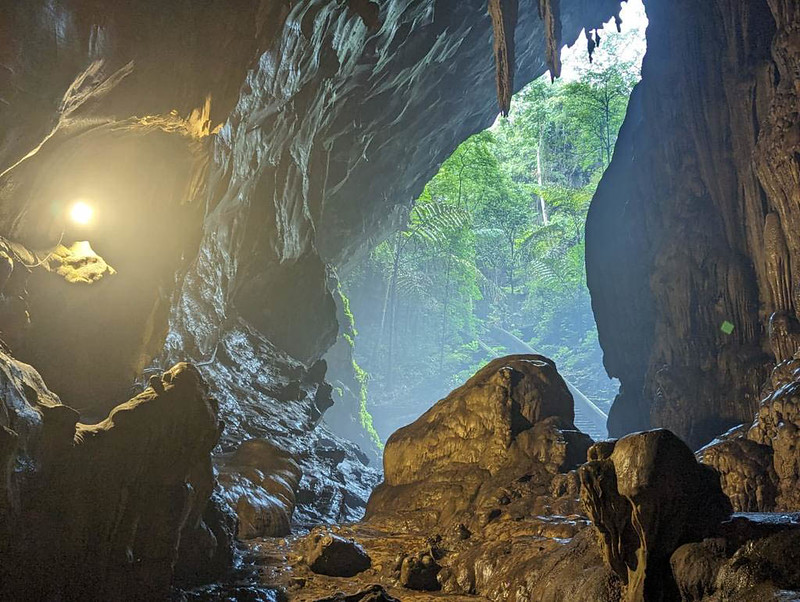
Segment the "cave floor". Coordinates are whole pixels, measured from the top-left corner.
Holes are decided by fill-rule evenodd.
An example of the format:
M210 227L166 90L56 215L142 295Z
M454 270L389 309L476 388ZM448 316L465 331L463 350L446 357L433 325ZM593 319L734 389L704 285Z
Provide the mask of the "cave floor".
M363 546L372 560L371 568L353 577L331 577L313 573L303 561L304 534L283 538L260 538L247 542L247 557L258 569L259 581L264 585L283 589L291 602L309 602L330 596L340 592L350 595L376 584L383 586L387 593L404 601L423 602L445 600L456 602L480 602L489 599L484 597L448 594L440 592L416 591L399 586L395 569L399 556L408 551L426 548L428 533L391 533L367 524L356 523L331 526L328 531L356 541Z

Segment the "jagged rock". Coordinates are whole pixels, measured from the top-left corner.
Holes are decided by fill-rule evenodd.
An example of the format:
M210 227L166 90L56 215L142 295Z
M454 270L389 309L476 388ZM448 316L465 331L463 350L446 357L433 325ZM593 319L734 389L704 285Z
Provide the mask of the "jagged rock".
M670 564L683 601L716 601L767 602L777 600L793 600L800 596L800 552L800 525L794 520L779 517L763 525L741 517L723 525L722 536L680 546L672 555Z
M400 602L398 599L391 596L379 585L374 585L367 589L353 594L346 594L338 593L333 596L319 599L314 602Z
M735 438L711 444L697 452L700 461L714 468L720 473L722 489L730 500L733 508L737 511L757 511L761 512L774 510L777 492L777 476L773 467L773 452L771 447L743 438Z
M310 569L315 573L337 577L352 577L370 568L371 560L369 556L361 546L355 541L346 539L328 532L310 534L307 538L305 560Z
M547 489L555 474L572 469L583 460L592 440L573 427L573 399L551 360L536 355L514 355L494 360L413 423L395 432L387 441L384 453L384 481L371 495L367 509L367 517L383 514L416 512L418 517L443 526L470 510L468 524L483 512L486 517L496 516L497 489L527 474L530 485Z
M301 469L289 453L264 439L252 439L244 442L230 457L220 459L221 465L218 475L223 497L238 516L237 536L241 539L251 539L257 537L277 537L289 534L296 500L296 494L302 475Z
M722 486L737 511L751 511L800 510L800 388L800 359L795 357L778 364L772 372L770 382L754 420L721 439L713 442L697 452L701 461L716 468L722 474Z
M19 427L18 466L12 480L19 489L19 504L15 508L10 542L2 551L3 578L0 587L3 597L45 599L55 595L88 599L118 599L163 596L172 583L176 569L195 578L218 576L230 564L232 539L222 518L207 512L215 483L210 456L221 432L217 405L195 367L181 363L159 376L158 384L115 408L104 421L94 424L78 423L79 412L60 404L31 369L3 354L0 375L6 395L3 402L4 415L14 414L13 425ZM184 558L178 554L183 537L197 546ZM35 555L40 561L31 565L25 560Z
M669 558L682 543L700 540L714 532L731 513L730 502L722 492L716 471L697 462L687 445L668 430L656 430L625 436L613 445L605 444L589 453L595 459L580 467L581 498L598 534L606 561L625 583L624 599L630 602L667 599L678 594L671 576Z
M402 587L415 590L432 591L437 591L442 588L436 577L442 568L430 552L422 552L421 553L409 555L403 559L400 567L399 582Z

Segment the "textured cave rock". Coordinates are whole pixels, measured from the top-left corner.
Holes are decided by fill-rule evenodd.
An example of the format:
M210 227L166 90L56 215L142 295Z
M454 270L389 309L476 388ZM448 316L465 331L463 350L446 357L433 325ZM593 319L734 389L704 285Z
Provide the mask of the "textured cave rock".
M796 232L800 217L799 190L797 88L799 12L796 3L777 0L717 0L706 2L648 0L648 50L611 163L591 205L587 226L587 277L608 373L621 379L621 391L609 414L609 431L614 436L651 427L669 428L696 449L735 425L751 420L771 364L793 354L796 343L796 301L800 244ZM720 329L726 320L735 326L730 335Z
M489 517L495 510L488 508L499 487L527 474L537 474L533 484L548 486L554 475L571 469L583 461L591 439L573 428L574 413L572 397L552 361L542 356L530 355L516 355L495 359L411 424L395 432L387 441L384 452L384 481L371 495L367 508L367 516L413 513L424 515L442 528L466 513L487 512Z
M371 559L361 546L356 541L345 539L337 535L325 532L311 533L307 540L305 558L305 562L314 573L336 577L352 577L370 568L371 564Z
M800 574L798 561L800 557L800 524L798 516L774 518L761 522L743 517L737 517L722 525L720 536L694 543L684 544L673 553L671 560L672 571L680 592L680 599L688 602L732 600L754 602L770 602L776 600L792 600L800 596Z
M0 356L2 389L4 494L3 498L0 595L9 599L48 599L58 596L88 599L118 599L165 596L175 577L193 580L217 577L230 566L234 531L212 494L215 484L210 455L221 433L217 404L194 366L181 363L151 380L151 386L131 400L116 407L105 420L96 424L80 424L78 412L60 403L33 369L4 353ZM180 545L191 541L191 551Z
M722 486L737 511L755 511L800 510L800 359L792 358L779 364L773 369L770 380L763 392L764 397L752 422L744 424L698 451L698 456L701 461L716 468L722 474Z
M323 410L330 404L331 386L324 381L325 373L324 362L307 367L278 349L241 319L229 323L221 334L211 358L198 364L214 397L219 400L220 412L226 424L220 443L222 472L227 472L225 457L235 454L241 443L251 439L264 440L279 450L278 455L297 467L302 474L295 490L293 522L304 525L357 520L362 517L371 491L380 479L378 471L357 445L330 432L321 422ZM160 360L166 366L181 353L181 347L170 337L166 356ZM282 482L281 468L273 476ZM264 485L274 477L265 473ZM256 489L254 493L258 496L264 495Z
M599 443L589 450L590 461L579 468L581 483L581 498L597 532L606 561L625 584L623 598L631 602L674 599L678 593L669 564L671 554L683 543L700 540L716 531L722 521L730 516L732 509L729 501L722 491L716 471L696 461L690 449L676 436L665 429L629 435L617 441Z
M74 285L37 271L1 305L15 319L3 320L0 330L20 333L11 343L16 353L34 364L62 397L87 415L102 418L138 379L137 391L155 374L178 361L192 360L208 382L229 428L221 443L226 454L247 438L266 439L288 452L303 472L294 515L296 522L358 519L377 476L362 452L319 425L330 399L314 366L341 331L327 278L329 263L344 270L348 261L402 223L412 201L459 141L491 124L497 112L491 18L484 0L437 2L426 0L379 3L320 0L298 3L277 0L245 6L235 2L121 2L110 11L87 0L34 1L22 4L5 0L0 33L0 234L41 260L62 238L65 245L84 238L117 272L89 285ZM541 18L535 6L520 9L514 33L515 90L543 72L557 24L564 42L574 41L583 27L594 28L619 11L616 1L562 0L558 20ZM87 232L63 223L70 200L85 195L97 205L97 223Z
M251 439L244 442L227 458L218 458L221 464L217 477L222 491L221 495L238 516L237 538L242 539L285 536L290 533L298 486L303 473L289 453L263 439Z

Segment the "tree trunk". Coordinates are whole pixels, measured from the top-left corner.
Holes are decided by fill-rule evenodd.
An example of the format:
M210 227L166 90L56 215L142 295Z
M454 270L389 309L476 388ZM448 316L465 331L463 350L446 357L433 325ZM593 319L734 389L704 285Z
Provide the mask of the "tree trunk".
M536 150L537 160L537 179L540 193L539 196L540 209L542 217L542 221L543 225L547 225L549 222L547 212L546 204L541 192L543 185L542 160L541 159L541 150L544 140L544 127L540 126L539 138Z

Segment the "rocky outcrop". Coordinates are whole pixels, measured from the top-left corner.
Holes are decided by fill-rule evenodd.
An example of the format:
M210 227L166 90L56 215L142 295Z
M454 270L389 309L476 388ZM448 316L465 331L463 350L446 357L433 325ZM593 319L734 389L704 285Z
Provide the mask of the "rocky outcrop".
M34 249L49 249L85 236L118 273L90 290L38 281L30 287L31 329L19 353L35 364L70 404L89 399L101 418L161 349L165 335L180 340L181 360L206 361L230 321L241 317L280 349L309 366L337 339L335 306L327 285L326 264L340 265L397 226L438 165L465 137L491 124L496 114L492 28L486 0L463 2L346 2L321 0L299 3L277 0L243 8L233 1L200 7L194 3L126 2L111 13L84 1L35 2L5 6L0 53L0 131L0 234ZM547 31L535 8L529 6L509 28L505 43L516 41L514 91L543 72ZM556 20L564 41L575 40L583 26L594 28L620 8L613 0L592 3L563 0ZM97 222L84 230L65 219L70 201L86 196L96 206ZM75 357L74 346L92 351L92 365ZM119 307L125 306L126 320L115 324ZM209 44L227 49L222 55L208 52ZM65 344L47 344L48 333Z
M795 518L785 517L769 517L763 522L739 517L723 525L719 536L696 543L685 544L676 550L670 559L672 571L683 601L745 600L754 602L792 599L800 595L800 571L798 567L798 545L800 541L800 525Z
M218 457L217 461L221 464L217 477L221 487L223 497L238 516L237 538L243 539L284 536L290 533L298 486L303 473L290 454L264 439L249 439L228 457Z
M609 415L609 432L614 436L646 428L667 427L696 448L736 425L750 420L758 405L760 390L772 364L793 354L797 345L795 293L800 248L797 241L798 202L797 127L798 12L794 3L768 0L716 0L707 3L646 1L649 23L642 81L634 91L611 165L600 184L590 210L587 227L587 277L608 373L621 379L621 391Z
M800 359L792 358L775 367L754 421L744 424L698 451L698 456L701 461L714 467L721 473L723 489L738 511L800 510L800 475Z
M691 451L678 437L666 430L656 430L627 436L619 440L597 444L589 450L590 462L580 467L581 499L598 533L605 560L625 584L623 599L630 602L673 599L678 595L669 564L672 553L683 543L700 540L717 531L721 523L730 516L732 509L729 501L720 488L719 477L713 469L697 463Z
M435 405L412 424L397 431L388 439L384 452L384 481L371 496L367 509L367 517L389 514L427 514L430 521L442 528L468 514L484 511L483 520L492 520L492 499L499 487L534 472L536 485L547 487L555 474L569 470L582 462L591 440L572 425L574 415L572 397L551 360L537 355L515 355L493 360L463 385Z
M45 599L57 596L90 599L121 599L164 596L177 576L190 579L216 577L230 565L234 532L212 495L215 485L210 455L221 434L218 409L197 369L181 363L151 380L149 387L131 400L116 407L106 419L96 424L80 424L78 411L61 404L32 369L3 353L0 357L3 397L4 441L15 445L4 445L3 537L0 588L4 599ZM186 542L192 542L192 549L180 554Z

